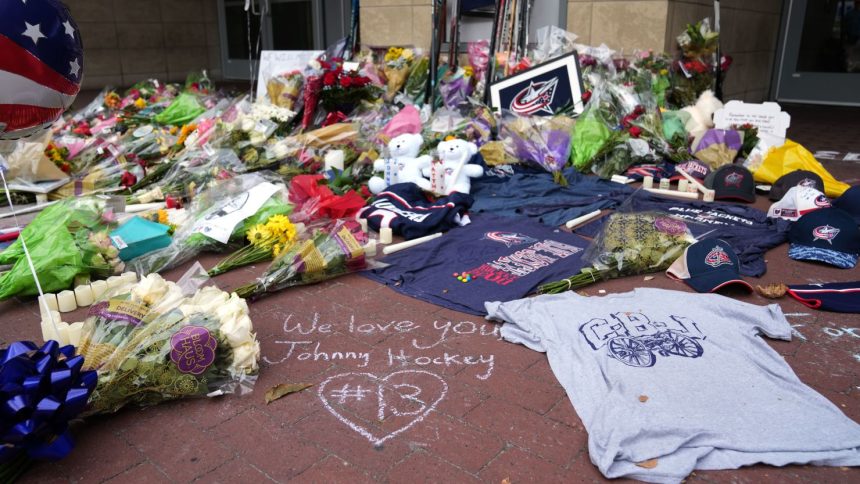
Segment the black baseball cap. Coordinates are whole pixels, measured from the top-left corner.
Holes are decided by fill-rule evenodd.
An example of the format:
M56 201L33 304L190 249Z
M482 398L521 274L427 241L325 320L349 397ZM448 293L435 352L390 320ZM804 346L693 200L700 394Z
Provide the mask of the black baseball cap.
M752 173L747 169L739 165L725 165L710 173L705 179L705 187L715 190L715 199L725 199L738 200L751 203L755 201L755 185Z
M769 193L769 200L776 201L782 199L789 189L796 186L804 186L816 189L821 192L825 191L823 180L819 175L811 171L803 170L796 170L782 176L776 180Z
M844 269L850 269L856 266L860 252L860 229L850 214L838 208L823 208L804 215L793 224L788 234L790 245L788 254L790 258L797 260L810 260L822 262Z
M683 281L699 293L714 292L729 285L742 285L751 291L752 287L740 277L739 270L740 266L738 258L730 244L721 239L709 238L697 242L687 247L683 255L677 259L666 271L667 276Z

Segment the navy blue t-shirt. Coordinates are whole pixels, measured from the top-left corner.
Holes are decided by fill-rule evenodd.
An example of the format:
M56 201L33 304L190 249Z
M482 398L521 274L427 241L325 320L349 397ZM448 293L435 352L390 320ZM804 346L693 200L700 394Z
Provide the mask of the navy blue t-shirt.
M560 230L547 227L525 217L498 217L480 214L472 216L472 223L464 227L452 229L441 237L409 249L388 256L381 260L389 267L362 272L364 276L385 284L402 293L431 303L471 314L486 314L484 301L510 301L525 297L541 284L565 278L578 273L584 265L581 257L589 242L580 237Z
M619 210L643 211L652 210L662 211L674 216L700 223L688 225L696 238L703 236L722 239L729 243L735 251L740 261L740 271L741 275L758 277L766 273L766 264L763 257L766 251L787 241L787 232L791 224L785 220L769 218L765 212L745 205L715 202L682 201L656 196L640 190L627 200Z
M585 175L572 168L565 169L563 173L569 185L563 186L556 183L550 173L526 169L516 166L495 167L485 171L485 176L472 180L471 193L475 200L471 208L471 212L483 212L506 216L526 215L550 226L560 226L568 221L596 210L614 208L626 199L634 190L629 186L601 179L593 175Z

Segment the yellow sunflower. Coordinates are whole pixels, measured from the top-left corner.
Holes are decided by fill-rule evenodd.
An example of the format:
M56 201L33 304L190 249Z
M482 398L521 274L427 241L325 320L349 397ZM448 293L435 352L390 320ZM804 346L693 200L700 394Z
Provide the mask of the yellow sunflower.
M272 237L271 231L265 226L261 224L257 224L250 229L247 233L247 238L252 245L259 246L267 245L271 241Z

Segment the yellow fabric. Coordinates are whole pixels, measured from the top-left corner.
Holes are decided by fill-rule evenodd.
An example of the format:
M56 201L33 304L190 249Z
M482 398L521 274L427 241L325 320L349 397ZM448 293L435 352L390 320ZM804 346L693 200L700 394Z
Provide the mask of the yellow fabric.
M809 151L799 144L788 139L781 147L769 149L761 164L754 172L754 180L772 184L783 175L798 170L805 170L813 172L819 175L824 183L826 195L832 198L840 196L850 186L834 178L814 157Z

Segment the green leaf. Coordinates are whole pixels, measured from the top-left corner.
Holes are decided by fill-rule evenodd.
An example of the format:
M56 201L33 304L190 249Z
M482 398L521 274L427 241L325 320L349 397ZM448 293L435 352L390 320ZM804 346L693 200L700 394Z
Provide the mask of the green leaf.
M300 383L298 384L279 384L272 387L266 392L265 401L267 405L272 402L281 398L287 395L301 391L313 386L313 384L305 383Z

